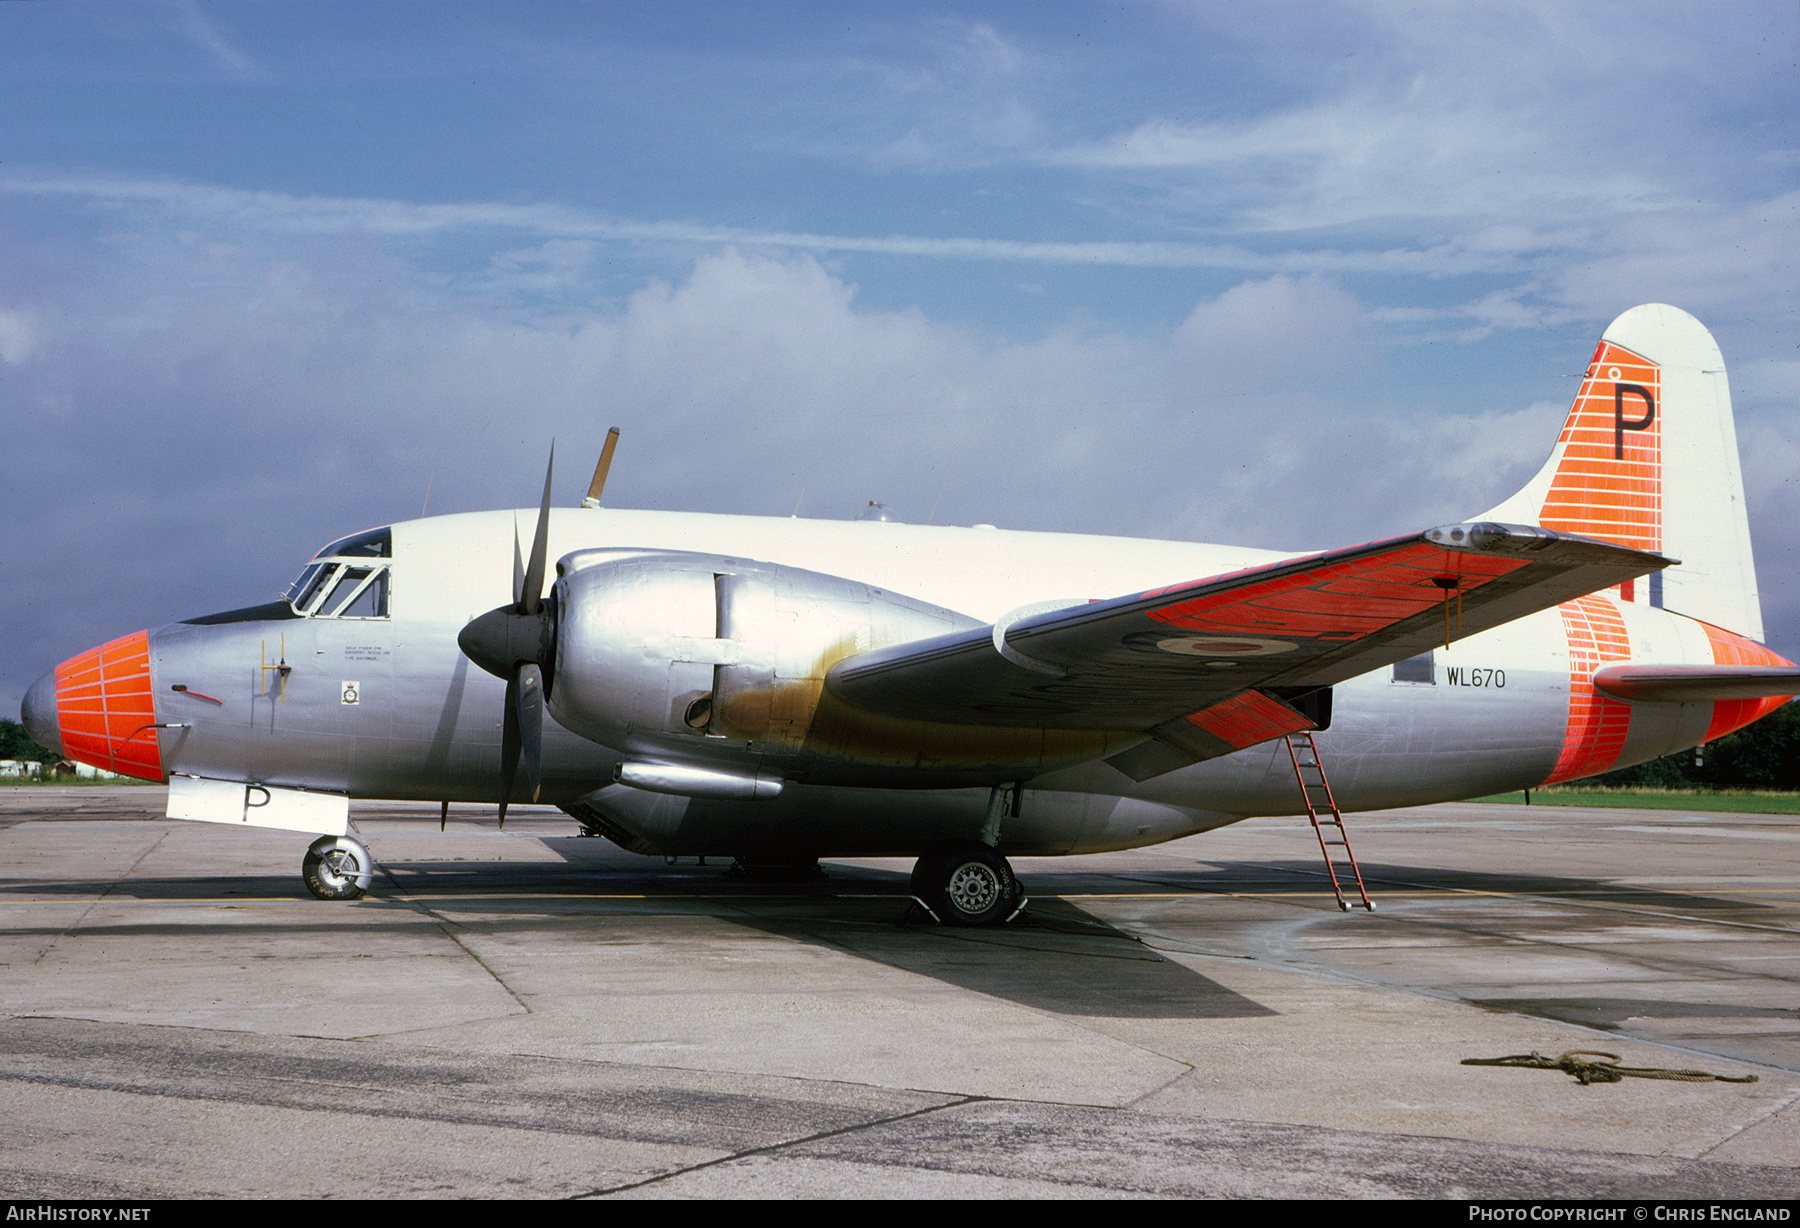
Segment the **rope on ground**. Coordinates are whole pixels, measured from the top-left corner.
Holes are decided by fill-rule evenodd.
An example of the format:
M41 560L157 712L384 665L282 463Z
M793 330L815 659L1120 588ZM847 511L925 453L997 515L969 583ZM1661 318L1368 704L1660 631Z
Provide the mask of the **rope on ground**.
M1542 1069L1560 1069L1574 1077L1583 1085L1620 1082L1626 1077L1692 1082L1715 1081L1733 1083L1756 1083L1758 1076L1726 1076L1703 1071L1621 1067L1619 1055L1597 1051L1568 1051L1553 1060L1536 1052L1490 1059L1463 1059L1461 1064L1472 1066L1508 1066Z

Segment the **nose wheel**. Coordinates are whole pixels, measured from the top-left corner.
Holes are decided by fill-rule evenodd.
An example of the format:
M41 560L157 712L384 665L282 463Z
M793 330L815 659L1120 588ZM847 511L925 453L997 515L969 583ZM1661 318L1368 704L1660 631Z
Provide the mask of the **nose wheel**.
M321 900L352 900L361 897L370 885L373 869L373 862L368 850L358 839L347 836L323 836L310 846L303 860L303 879L310 892Z
M1024 908L1024 892L1006 859L986 845L971 841L953 841L934 848L919 859L912 873L912 892L946 924L960 926L998 925L1012 919Z

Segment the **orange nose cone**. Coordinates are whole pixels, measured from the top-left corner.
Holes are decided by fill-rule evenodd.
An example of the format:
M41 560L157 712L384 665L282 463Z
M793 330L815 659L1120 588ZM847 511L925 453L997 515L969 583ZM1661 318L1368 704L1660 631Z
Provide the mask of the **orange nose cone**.
M56 708L62 751L70 757L108 771L161 782L164 778L155 723L147 631L139 631L73 657L55 667Z

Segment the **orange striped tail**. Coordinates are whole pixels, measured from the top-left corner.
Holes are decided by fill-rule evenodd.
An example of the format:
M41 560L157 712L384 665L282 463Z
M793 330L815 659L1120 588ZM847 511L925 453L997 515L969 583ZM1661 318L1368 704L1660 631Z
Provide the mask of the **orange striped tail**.
M1680 564L1612 590L1616 600L1668 609L1758 641L1763 630L1733 418L1723 359L1710 333L1693 317L1667 305L1653 304L1628 310L1609 326L1596 349L1550 460L1525 488L1484 517L1502 522L1537 524L1679 559Z

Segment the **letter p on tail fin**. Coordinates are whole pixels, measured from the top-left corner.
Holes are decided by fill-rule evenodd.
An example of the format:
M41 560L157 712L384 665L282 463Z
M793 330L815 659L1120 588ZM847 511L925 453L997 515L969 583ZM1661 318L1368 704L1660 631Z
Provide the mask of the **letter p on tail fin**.
M1654 303L1627 310L1605 330L1549 462L1521 491L1488 513L1486 519L1536 524L1676 557L1681 564L1621 587L1620 598L1659 606L1760 641L1763 629L1732 410L1724 363L1715 340L1698 320L1674 307Z

